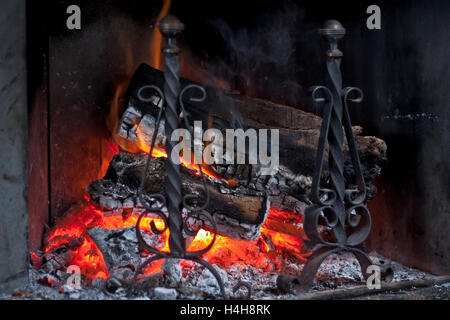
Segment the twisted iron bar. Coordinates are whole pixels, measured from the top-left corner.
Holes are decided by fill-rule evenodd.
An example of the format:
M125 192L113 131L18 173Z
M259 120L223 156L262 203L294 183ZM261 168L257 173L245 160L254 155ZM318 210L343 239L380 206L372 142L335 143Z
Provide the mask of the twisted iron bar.
M225 292L224 284L218 272L207 262L199 257L211 250L216 240L217 228L215 220L206 210L210 200L210 196L201 164L197 166L201 177L205 195L203 203L200 198L192 194L185 195L182 199L180 164L175 164L171 157L172 151L178 143L171 139L172 133L179 128L179 117L182 116L186 128L191 131L191 136L193 136L192 128L189 121L189 116L184 105L184 97L188 90L195 89L201 93L201 97L191 97L190 102L202 102L207 98L205 89L197 85L188 85L181 91L180 84L180 71L178 59L178 48L175 40L177 35L184 29L184 25L172 15L168 15L159 22L160 32L168 38L168 46L163 50L165 55L165 79L164 94L158 87L151 85L142 87L138 93L138 97L144 102L150 102L143 95L144 90L155 90L159 96L162 106L159 110L151 143L151 147L138 191L138 198L146 210L139 216L136 226L136 234L140 247L154 254L137 268L133 283L136 283L138 277L149 264L162 259L187 259L201 265L210 271L216 279L223 299L250 299L252 289L249 284L241 281L232 289L234 294L241 288L246 290L246 294L241 297L228 297ZM146 196L144 192L144 188L163 113L165 117L166 151L168 157L166 164L167 177L165 186L168 202L164 195L159 193ZM161 218L164 223L164 228L158 229L153 220L150 225L153 234L161 235L169 229L169 252L164 252L153 247L145 241L141 228L141 220L149 214L153 214ZM195 236L201 227L205 225L206 219L213 228L213 240L203 249L191 252L186 250L184 233L188 236ZM202 225L194 229L189 224L189 219L196 219L202 217ZM181 213L182 207L189 211L184 220ZM168 218L163 211L165 206L168 211ZM178 108L178 104L182 110L180 115ZM198 203L193 206L189 203Z
M164 76L165 80L164 89L164 95L166 100L165 117L166 152L168 156L168 161L166 161L166 180L165 187L166 191L169 196L167 206L169 214L169 227L171 231L169 237L169 245L171 252L177 255L181 255L185 250L185 242L182 236L182 229L181 204L182 200L181 187L181 183L180 164L175 164L171 158L172 152L178 142L171 139L172 133L179 127L178 123L179 115L177 101L180 90L180 72L177 53L178 49L172 41L164 50L165 56L165 69Z
M340 67L343 54L338 48L338 40L344 37L346 31L339 22L334 20L328 20L320 31L321 35L329 42L330 48L326 53L327 57L327 86L312 87L312 96L314 103L323 105L323 120L320 133L311 193L312 205L306 209L304 220L304 230L309 239L309 243L313 248L313 252L304 267L302 273L298 279L280 276L281 281L289 281L297 285L297 292L307 291L313 284L316 274L322 263L328 256L345 252L350 252L358 259L364 279L368 278L367 268L373 264L371 258L358 247L365 241L369 234L371 225L370 213L365 204L366 198L366 188L348 109L348 101L358 103L363 100L363 94L360 89L351 87L342 88L342 78ZM344 137L344 131L350 152L351 160L356 176L355 183L358 189L347 189L344 174L344 155L343 151ZM328 168L330 176L330 187L321 188L321 180L327 142L328 144ZM320 231L321 224L333 229L334 240L323 239ZM392 276L392 270L387 266L383 266L381 277Z

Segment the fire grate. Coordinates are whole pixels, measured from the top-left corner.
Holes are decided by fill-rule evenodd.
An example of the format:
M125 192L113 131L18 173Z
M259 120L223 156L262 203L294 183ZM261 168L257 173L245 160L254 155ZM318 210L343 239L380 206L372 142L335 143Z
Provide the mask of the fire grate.
M311 288L318 270L325 259L330 255L348 252L354 255L359 262L363 276L367 280L370 275L368 268L374 264L369 256L358 247L364 242L370 233L371 223L370 213L366 205L366 186L362 172L358 151L352 129L351 121L348 109L348 102L361 103L364 97L362 90L355 87L348 87L342 88L342 76L340 67L343 54L338 48L338 41L345 36L346 30L339 21L329 19L318 32L329 42L330 49L326 52L327 60L327 86L317 86L312 88L312 97L315 103L323 105L323 120L319 140L310 199L314 203L305 210L304 229L310 241L309 245L314 249L298 279L282 275L278 281L281 286L295 285L297 293L304 292ZM344 131L346 137L356 178L356 189L346 189L346 182L344 176L344 155L343 151L344 137ZM327 141L329 146L328 163L331 180L331 186L326 188L322 187L321 181ZM334 240L323 239L319 231L322 223L333 230ZM388 281L392 279L393 271L389 266L384 265L380 267L382 279Z
M205 195L205 199L197 199L197 195L189 194L182 198L181 189L181 183L180 164L176 164L170 156L177 143L167 138L166 149L166 154L169 155L166 165L167 177L165 185L168 196L168 200L163 194L153 194L145 197L143 191L163 113L165 118L165 132L167 137L171 137L173 132L179 128L179 117L182 117L186 128L192 131L188 114L184 108L183 98L186 93L193 89L197 90L201 93L201 97L191 97L190 101L204 102L207 93L203 87L196 85L189 85L181 90L179 60L178 56L179 50L176 43L176 38L184 29L184 25L175 17L169 14L161 20L158 26L161 32L167 39L168 46L163 50L165 57L165 69L164 76L165 80L164 93L157 86L151 85L142 87L138 93L139 99L146 102L143 92L147 90L155 90L160 97L161 105L156 122L150 150L138 193L138 197L146 209L139 217L136 224L136 234L140 247L148 251L154 255L141 264L135 273L134 284L145 267L153 262L163 259L177 259L190 260L203 266L211 272L217 281L223 299L233 299L226 295L223 282L218 272L206 261L199 258L212 248L216 240L217 228L214 218L205 210L208 206L210 198L208 189L206 185L206 178L199 163L198 167L202 181ZM193 230L188 224L188 219L194 219L201 216L209 222L213 230L213 239L204 249L189 253L186 248L184 235L195 236L198 230ZM164 221L164 228L158 229L152 220L151 229L153 233L160 235L169 230L169 252L164 252L153 247L144 240L140 227L141 220L150 213L155 214ZM247 283L241 281L234 287L233 292L235 293L242 288L246 289L246 295L239 299L248 299L251 295L251 286ZM182 207L189 211L183 222L181 213ZM168 217L163 213L163 209L167 205ZM204 203L200 205L189 205L190 202ZM177 109L179 104L181 110Z

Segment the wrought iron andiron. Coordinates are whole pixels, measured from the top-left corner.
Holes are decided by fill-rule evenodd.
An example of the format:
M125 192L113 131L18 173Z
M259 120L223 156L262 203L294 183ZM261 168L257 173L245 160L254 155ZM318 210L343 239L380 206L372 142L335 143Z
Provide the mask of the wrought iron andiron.
M198 167L203 183L205 197L203 201L194 195L188 195L182 196L181 183L180 163L175 163L171 156L173 148L180 142L171 140L172 132L179 128L179 119L183 118L186 129L193 131L189 121L189 116L184 107L184 95L190 90L194 89L201 93L200 97L191 97L190 102L200 102L206 99L206 90L198 85L188 85L182 91L180 84L180 70L178 57L179 49L176 43L176 38L184 29L184 25L175 17L169 14L161 20L158 26L162 34L168 39L167 47L163 49L165 57L165 69L164 74L165 80L164 93L157 87L150 84L139 89L138 96L144 103L152 100L145 97L144 93L151 90L157 92L162 102L156 122L146 166L138 193L139 199L146 209L140 216L136 225L136 234L141 248L145 249L153 255L136 269L134 283L147 265L158 260L165 259L181 259L190 260L204 266L213 274L217 281L222 295L224 299L231 298L226 295L221 277L217 271L207 262L199 257L212 248L216 239L216 224L214 218L205 210L209 204L209 195L205 177L199 163ZM166 178L165 189L168 199L162 194L144 195L144 186L163 113L165 120L166 152L168 156L166 163ZM160 235L169 229L169 252L158 250L147 243L143 237L140 224L143 218L150 214L158 215L164 222L164 229L158 229L153 221L150 225L153 233ZM186 250L185 236L195 236L199 228L193 230L188 221L200 217L209 221L213 229L213 240L204 249L192 252ZM239 282L234 289L234 293L241 288L245 288L247 292L246 298L250 298L251 288L247 283ZM182 208L185 208L188 212L184 220L182 216ZM168 216L163 212L167 206Z
M348 109L348 102L360 103L363 99L363 93L359 88L351 87L342 88L342 78L340 67L343 54L338 48L338 40L344 37L346 32L341 23L335 20L328 20L318 32L329 42L330 48L326 53L327 59L327 86L312 87L312 97L315 103L323 106L323 119L316 158L311 194L312 205L306 209L304 220L304 230L315 249L305 265L300 278L295 281L298 285L298 292L307 291L312 285L317 272L324 259L331 255L346 252L351 253L357 258L363 275L366 280L369 276L367 268L374 264L368 255L358 248L366 239L369 234L371 225L371 217L366 205L366 188ZM344 156L343 152L344 130L347 141L356 178L354 189L347 189L344 174ZM321 179L325 154L326 142L329 146L328 165L330 180L330 188L321 188ZM324 240L320 233L320 224L327 226L333 230L334 240ZM380 276L391 276L392 270L385 267Z

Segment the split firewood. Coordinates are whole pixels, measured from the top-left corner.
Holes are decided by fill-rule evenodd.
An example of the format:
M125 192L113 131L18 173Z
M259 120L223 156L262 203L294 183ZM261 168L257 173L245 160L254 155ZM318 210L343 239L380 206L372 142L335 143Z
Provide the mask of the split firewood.
M260 229L266 218L270 208L270 204L266 194L241 186L236 189L230 189L227 185L214 180L214 178L208 178L210 182L206 184L210 195L210 203L207 210L214 217L218 229L218 233L236 238L247 239L256 239L259 235ZM142 205L138 198L138 189L145 167L147 156L140 154L132 154L123 152L114 157L104 178L93 182L88 188L92 200L99 204L104 211L109 211L113 214L123 214L124 210L129 209L142 213ZM158 193L168 196L164 190L165 175L165 158L152 158L149 171L147 175L144 190L147 195ZM196 175L197 172L183 168L182 173L182 191L184 195L189 194L197 195L201 200L205 195L201 178ZM212 227L208 220L204 220L205 227Z
M322 119L316 115L286 106L259 99L250 98L209 87L205 87L207 95L203 102L192 102L187 94L184 98L185 106L191 122L201 121L203 130L211 128L222 130L232 128L279 129L279 139L280 162L277 173L271 176L262 175L259 165L241 164L214 164L206 168L213 174L208 179L207 187L211 197L210 205L207 210L213 215L217 224L219 234L244 239L256 239L270 209L289 212L301 217L306 207L310 204L309 195ZM141 90L144 86L154 85L162 88L164 84L163 72L142 64L133 77L127 93L125 107L116 133L114 137L122 152L113 159L106 175L103 179L93 182L88 189L91 195L91 199L97 202L103 210L112 214L120 214L142 208L137 197L137 191L145 166L145 153L149 152L152 138L154 134L157 115L162 105L161 97L151 89ZM386 159L386 144L379 138L362 136L362 127L354 127L353 129L359 149L363 172L368 188L368 199L374 196L376 189L369 182L380 173L380 166ZM147 194L164 192L165 169L164 158L152 159L151 169L146 179L145 190ZM182 194L194 194L200 197L204 196L202 182L192 169L184 167L182 177ZM282 232L304 238L301 222L296 226L272 219L267 225L275 231ZM164 153L165 147L164 122L158 128L156 143L157 152ZM350 185L352 182L353 171L347 148L344 146L346 157L345 174ZM182 87L194 83L182 78L181 83ZM325 163L323 180L327 179L327 169ZM203 221L206 227L210 226L208 221ZM196 97L196 93L192 92L190 96Z
M228 129L250 128L259 129L278 129L280 134L280 164L292 172L310 176L314 170L314 164L322 119L318 116L295 108L260 99L253 98L231 93L213 87L205 87L207 95L205 100L201 102L191 102L187 93L184 102L190 117L191 122L202 121L203 129L214 128L221 130ZM116 136L118 143L123 150L131 152L138 152L149 148L153 134L156 116L161 106L161 101L156 92L148 91L145 96L147 102L141 101L138 97L139 90L146 85L155 85L162 88L164 83L164 77L162 72L143 64L139 67L132 80L127 93L126 103L119 128ZM367 174L377 168L386 161L387 146L384 141L378 138L369 136L362 136L362 127L354 126L353 131L358 147L363 170ZM158 132L157 146L163 147L165 139L162 124ZM190 85L195 83L185 79L181 79L182 86ZM346 159L350 159L346 142L343 147ZM191 96L196 96L194 91ZM141 91L141 97L145 93Z

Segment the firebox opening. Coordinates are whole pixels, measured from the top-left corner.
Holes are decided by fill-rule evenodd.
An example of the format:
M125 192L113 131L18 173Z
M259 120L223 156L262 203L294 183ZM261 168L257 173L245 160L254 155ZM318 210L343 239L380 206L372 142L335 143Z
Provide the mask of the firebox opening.
M15 107L8 108L7 138L5 153L15 145L28 146L28 159L22 159L23 149L11 154L15 162L2 176L7 185L25 181L13 194L28 194L27 200L18 199L13 211L24 212L20 206L28 204L27 226L17 219L5 219L8 231L0 233L16 249L9 228L18 228L17 246L28 241L28 249L7 250L6 280L23 278L28 272L32 283L56 289L50 294L92 299L95 290L117 298L127 296L134 275L138 274L137 294L153 298L219 298L222 290L213 278L219 273L229 298L236 283L252 282L254 298L294 297L305 264L316 249L314 240L332 244L360 231L357 224L363 219L373 230L362 248L374 262L390 261L395 270L394 281L430 279L427 273L448 274L448 238L444 233L449 221L444 214L448 205L445 154L448 133L444 129L445 76L431 64L449 51L437 44L432 50L422 43L439 43L444 37L447 21L434 24L436 12L447 12L444 4L428 3L418 6L423 11L422 28L409 28L417 23L416 7L382 1L383 25L380 31L366 29L366 2L348 8L332 2L326 5L299 1L259 1L258 6L234 2L219 3L166 0L155 2L109 0L107 4L78 1L82 14L82 30L67 29L67 0L54 0L43 4L21 1L14 9L23 34L8 42L4 65L19 67L0 95L16 93L8 87L27 82L19 91L28 98L28 118L16 126L15 120L25 118ZM173 240L167 226L168 206L163 204L160 216L145 206L159 207L161 197L149 197L158 193L167 199L172 195L166 184L171 156L168 152L165 122L155 129L158 113L165 103L154 87L165 89L165 39L156 26L170 12L187 26L178 38L180 74L180 87L200 85L205 89L205 100L191 92L182 101L187 109L177 114L180 127L187 129L185 117L201 123L202 130L215 130L225 135L227 130L277 130L277 136L271 134L266 147L279 138L279 164L275 175L261 175L262 164L213 163L200 167L191 161L195 150L181 154L180 193L193 196L182 205L199 206L208 194L208 213L215 219L213 225L208 218L185 208L180 213L187 226L178 230L188 253L202 252L215 239L212 249L200 255L216 272L188 260L156 260L137 271L153 254L142 243L168 254ZM332 209L324 209L318 217L315 239L311 239L304 213L315 204L332 202L334 193L324 190L313 196L318 144L327 103L314 104L308 90L312 85L324 83L326 49L317 31L329 18L337 18L348 31L341 42L343 82L363 88L365 98L363 107L348 106L352 124L344 135L354 135L365 186L360 185L350 144L344 142L342 163L338 163L350 201L356 203L357 193L363 186L372 221L359 206L351 209L345 219L337 219ZM351 254L325 258L312 289L320 291L364 284L365 270L358 269L358 263ZM319 181L325 189L333 188L335 173L326 160ZM199 143L213 157L226 159L226 145L221 151L216 140ZM74 290L67 280L79 271L84 292ZM24 99L7 96L3 101L27 105ZM147 167L147 158L154 135L157 142ZM28 182L18 171L28 163ZM334 227L337 223L348 224L336 234ZM25 133L28 126L28 142L17 143ZM16 58L25 55L25 41L28 53L27 62ZM245 148L252 146L251 137L246 137ZM12 187L4 189L5 199L9 197ZM326 147L324 159L333 158ZM435 213L434 221L428 220L429 212ZM135 224L145 211L139 227ZM397 22L401 13L405 23ZM17 265L17 273L8 265Z

